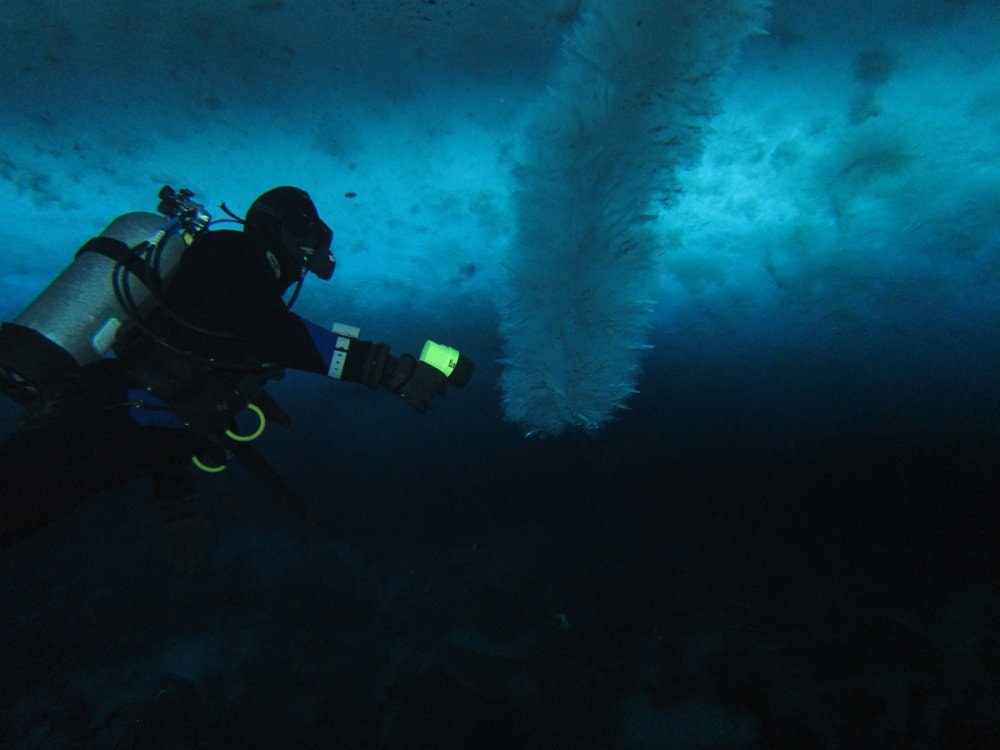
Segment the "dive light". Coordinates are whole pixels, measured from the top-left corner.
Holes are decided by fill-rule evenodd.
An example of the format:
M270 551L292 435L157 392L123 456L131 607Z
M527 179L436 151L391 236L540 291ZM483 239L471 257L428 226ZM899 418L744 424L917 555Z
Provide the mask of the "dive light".
M444 375L448 383L460 387L466 385L472 377L474 370L474 363L470 358L461 354L457 349L437 343L431 340L426 340L420 355L419 360L433 367Z

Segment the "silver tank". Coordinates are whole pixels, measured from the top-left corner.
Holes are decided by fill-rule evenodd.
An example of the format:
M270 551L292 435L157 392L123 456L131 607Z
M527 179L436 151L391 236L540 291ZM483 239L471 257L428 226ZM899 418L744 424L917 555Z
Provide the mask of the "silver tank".
M80 254L12 322L40 334L70 355L78 364L83 365L101 359L113 345L118 331L129 322L129 315L120 305L115 295L112 278L115 261L95 251ZM100 236L116 238L131 247L154 237L166 221L162 215L146 212L131 212L118 217L103 230ZM167 241L162 251L159 267L162 278L169 278L186 246L180 234L174 234ZM151 303L150 294L140 280L131 278L130 290L137 305L144 311Z

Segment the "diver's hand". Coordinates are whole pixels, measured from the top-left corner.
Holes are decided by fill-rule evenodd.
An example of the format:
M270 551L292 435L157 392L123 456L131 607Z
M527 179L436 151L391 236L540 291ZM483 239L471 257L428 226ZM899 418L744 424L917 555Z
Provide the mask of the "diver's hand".
M429 410L434 396L445 396L447 383L461 387L468 383L474 373L474 364L472 360L455 349L427 340L418 360L407 353L398 358L387 357L381 380L382 385L399 394L421 414Z
M430 408L434 396L444 396L446 392L446 377L438 370L423 361L417 361L412 375L406 383L399 390L400 395L421 414L426 413Z
M429 410L434 396L443 396L446 392L446 378L440 371L424 362L416 360L412 355L405 354L398 358L389 358L383 382L388 389L397 393L420 413L424 414Z

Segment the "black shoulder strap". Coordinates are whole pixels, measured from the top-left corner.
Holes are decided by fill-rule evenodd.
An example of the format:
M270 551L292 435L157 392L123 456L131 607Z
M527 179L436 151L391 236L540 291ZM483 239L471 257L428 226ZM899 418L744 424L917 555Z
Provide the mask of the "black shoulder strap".
M96 253L109 258L122 266L131 274L136 277L155 295L160 295L162 288L162 281L156 270L136 251L149 244L148 243L132 248L122 241L111 237L102 236L93 238L87 242L78 250L76 257L88 252Z

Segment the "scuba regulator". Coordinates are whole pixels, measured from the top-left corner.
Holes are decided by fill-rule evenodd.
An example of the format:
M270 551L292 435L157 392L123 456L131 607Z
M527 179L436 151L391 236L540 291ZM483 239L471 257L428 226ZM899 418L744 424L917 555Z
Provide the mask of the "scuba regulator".
M184 187L178 192L167 184L160 191L158 195L160 201L157 208L158 212L169 218L177 219L181 225L192 237L207 227L211 221L211 216L205 209L203 205L193 201L195 193Z

